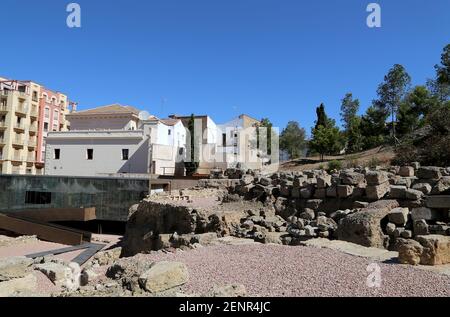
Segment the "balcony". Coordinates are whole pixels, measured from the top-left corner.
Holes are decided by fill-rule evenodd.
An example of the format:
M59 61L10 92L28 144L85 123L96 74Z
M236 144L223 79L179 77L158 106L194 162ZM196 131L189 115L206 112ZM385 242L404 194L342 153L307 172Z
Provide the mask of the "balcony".
M13 138L12 144L14 145L12 146L17 146L22 147L24 146L24 142L23 138L21 138L15 137L17 138Z
M7 125L5 121L0 121L0 130L3 130L7 128Z
M34 139L29 139L28 143L28 147L35 148L37 144L36 145L36 140Z
M0 96L8 96L11 92L12 91L6 90L1 90L0 92Z
M36 159L35 156L34 152L30 153L29 153L27 157L27 162L35 162Z
M0 146L2 146L6 145L6 141L4 137L0 137Z
M0 107L0 112L1 114L5 114L9 111L7 105L5 104L1 104Z
M16 130L16 132L21 132L21 133L25 132L25 125L22 123L15 123L14 126L14 130Z
M15 153L12 158L12 161L18 162L22 162L23 160L22 156L19 154L17 154Z
M35 134L37 131L37 124L31 124L29 128L29 130L30 134Z
M31 109L30 116L36 118L37 118L39 114L38 111L38 107L34 106L32 106Z
M25 92L17 91L17 96L21 99L26 100L28 96L29 95Z
M15 110L16 114L20 115L24 115L25 115L25 117L28 112L28 106L24 105L20 105L18 106L17 106Z

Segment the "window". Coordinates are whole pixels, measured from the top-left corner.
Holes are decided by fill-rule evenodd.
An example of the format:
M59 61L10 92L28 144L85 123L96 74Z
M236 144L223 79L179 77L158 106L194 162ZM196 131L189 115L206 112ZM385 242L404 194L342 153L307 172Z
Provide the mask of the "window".
M171 134L171 130L169 128L168 133L169 137Z
M49 110L50 112L49 108L45 108L44 112L44 116L45 118L49 118L50 117Z
M122 160L128 160L129 158L129 149L122 149Z
M60 158L60 149L54 149L54 157L52 157L56 160L59 160Z
M225 148L226 144L226 135L224 132L222 135L222 146L224 146Z
M32 100L36 102L38 101L38 95L37 91L33 91L32 94Z
M49 123L48 122L44 122L44 132L47 132L49 128Z
M48 192L27 191L26 190L25 200L25 204L50 204L51 202L51 194L52 193Z
M92 149L87 149L87 160L93 160L93 154L94 150Z

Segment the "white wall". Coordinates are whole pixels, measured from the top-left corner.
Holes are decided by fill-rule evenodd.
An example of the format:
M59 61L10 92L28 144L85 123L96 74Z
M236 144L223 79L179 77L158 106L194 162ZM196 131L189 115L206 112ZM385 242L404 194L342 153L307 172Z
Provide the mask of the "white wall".
M145 122L140 130L130 131L121 130L87 131L77 131L50 133L47 138L47 143L45 159L45 174L49 175L72 176L98 176L121 173L136 173L140 174L148 172L149 160L148 134L152 134L153 154L156 174L170 174L175 171L176 163L182 161L185 151L180 152L179 147L185 148L185 128L180 122L173 126L169 126L156 122ZM122 149L129 149L129 157L127 161L122 160ZM94 149L93 160L87 160L87 149ZM54 149L60 149L60 160L54 159ZM167 133L171 130L171 136Z
M91 137L77 138L73 134L75 132L64 132L73 136L66 138L55 136L50 132L47 142L45 161L45 175L52 175L77 176L100 176L105 174L120 173L147 173L148 144L141 131L129 131L127 136L120 135L116 132L116 137L107 136L91 133ZM129 149L129 160L123 160L122 158L122 149ZM93 160L87 160L87 149L94 149ZM54 159L54 149L60 149L60 160Z

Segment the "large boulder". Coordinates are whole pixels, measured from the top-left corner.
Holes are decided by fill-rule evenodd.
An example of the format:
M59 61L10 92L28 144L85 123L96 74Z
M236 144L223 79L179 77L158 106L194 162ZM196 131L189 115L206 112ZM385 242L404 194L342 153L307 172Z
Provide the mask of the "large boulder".
M417 208L413 208L411 212L411 216L414 221L423 219L426 220L436 220L438 219L440 215L438 211L436 210L425 207L415 207Z
M405 264L418 265L421 261L421 256L423 252L423 248L421 244L415 240L398 238L396 242L397 248L399 254L398 258L400 263Z
M51 282L53 282L56 286L63 287L67 287L71 284L73 277L73 271L71 267L62 263L54 262L47 262L45 263L39 264L35 266L35 269L41 272L49 278Z
M416 240L410 240L398 239L399 261L402 263L416 265L420 264L425 265L438 265L450 263L450 237L439 235L428 235L424 236L417 236Z
M188 280L189 276L187 268L183 263L177 262L171 262L164 261L153 264L151 268L142 274L139 278L139 283L144 290L151 293L159 293L173 288L185 284Z
M408 220L409 209L408 208L404 208L398 207L400 208L396 208L391 211L388 216L390 222L400 226L405 226Z
M0 260L0 282L7 281L16 278L20 278L25 277L30 270L30 267L33 262L33 260L29 258L23 257L11 257L5 258Z
M18 295L22 292L26 294L33 293L37 290L37 280L36 276L32 274L29 274L23 277L0 282L0 297L8 297ZM42 296L42 289L41 294Z
M427 235L425 236L419 236L415 239L422 245L424 249L421 258L421 264L428 265L435 265L446 264L450 263L450 236L434 235Z
M373 200L378 200L382 198L388 193L389 193L390 188L390 184L387 180L386 182L376 185L368 185L366 188L366 195L368 199Z
M354 172L348 171L343 171L342 173L341 171L340 177L342 184L347 185L358 185L364 182L365 178L366 177L362 174Z
M388 175L386 172L382 171L368 171L365 176L366 181L368 185L379 185L384 183L388 181Z
M426 206L430 208L449 209L450 209L450 195L441 195L437 196L428 196L426 202Z
M388 237L383 232L381 225L381 220L387 216L392 209L399 207L398 201L392 200L384 200L382 201L378 201L371 204L367 207L340 220L337 232L338 239L362 245L368 247L372 247L383 248L387 247Z
M420 167L417 172L417 177L420 179L432 179L436 180L442 177L441 169L438 167Z

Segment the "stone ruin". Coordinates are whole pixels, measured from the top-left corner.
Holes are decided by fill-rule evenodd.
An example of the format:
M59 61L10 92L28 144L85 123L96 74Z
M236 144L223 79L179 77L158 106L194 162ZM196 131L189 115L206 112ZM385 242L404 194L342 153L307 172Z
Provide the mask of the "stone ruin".
M323 170L313 170L298 172L281 172L267 175L251 170L229 169L223 173L214 172L210 179L201 181L196 188L159 194L146 199L131 209L122 251L122 255L129 256L142 252L167 248L190 247L200 244L212 244L218 237L232 236L252 239L258 242L297 245L308 239L320 238L337 239L369 247L383 248L399 252L399 260L403 263L433 265L450 263L450 168L432 167L422 167L417 163L408 166L370 169L366 168L355 168L329 173Z

